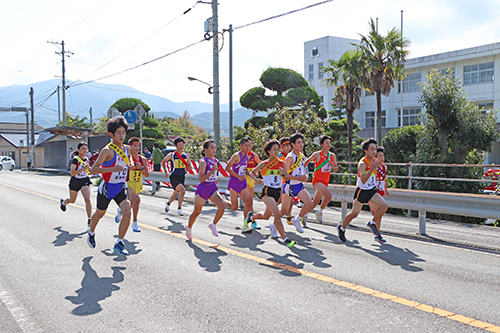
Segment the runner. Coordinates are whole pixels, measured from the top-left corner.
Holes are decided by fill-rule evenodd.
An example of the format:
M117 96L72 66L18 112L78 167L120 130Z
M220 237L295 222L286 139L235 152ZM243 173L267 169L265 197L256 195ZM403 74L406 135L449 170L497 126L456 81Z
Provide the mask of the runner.
M139 232L141 231L138 225L137 218L139 209L140 199L139 195L142 191L143 187L142 181L143 175L147 177L149 176L149 173L147 165L147 159L139 154L140 148L140 139L136 137L131 137L128 142L130 146L130 149L132 160L134 167L129 170L129 177L127 182L128 192L128 196L131 202L132 209L133 215L132 224L132 228L134 232Z
M286 157L290 151L291 150L290 139L289 137L284 137L280 139L280 144L281 150L279 154L279 158L284 162L285 162ZM288 225L292 225L292 218L293 218L291 214L293 205L293 200L291 200L288 209L285 214L286 215L283 215L287 220ZM279 201L278 204L282 203L283 196L281 196ZM283 184L285 184L285 180L283 177ZM282 212L283 210L283 205L281 210Z
M252 223L251 228L249 225L253 211L253 201L248 188L246 178L247 171L248 155L251 145L247 137L240 140L240 151L234 154L229 161L225 169L229 173L230 177L228 184L228 188L230 192L230 196L231 202L226 202L226 207L234 211L238 210L238 195L244 203L244 225L242 229L244 233L250 232L254 229L261 229L256 223Z
M168 177L169 173L165 163L170 161L170 167L171 171L170 176L170 184L174 190L170 198L166 203L165 211L167 214L170 209L170 204L175 200L178 194L178 206L177 215L184 216L181 207L186 190L184 184L185 180L186 168L191 170L191 162L187 153L183 153L185 143L184 139L179 137L174 140L174 144L177 149L175 152L170 153L162 160L161 164L165 173L165 177Z
M296 133L290 137L290 143L292 147L292 151L287 156L285 160L285 169L289 175L289 180L285 182L282 192L285 194L281 210L282 215L285 213L294 197L297 197L304 202L304 206L301 209L299 215L292 219L292 223L298 232L302 233L304 232L301 224L301 221L306 214L312 210L312 201L310 195L304 187L303 182L307 181L308 177L306 173L305 164L306 159L302 152L304 144L302 134Z
M322 199L322 202L320 207L316 213L316 218L319 223L323 223L322 216L323 211L331 200L332 196L328 189L328 185L330 180L331 169L338 171L335 154L329 151L333 140L330 136L323 135L320 140L321 150L314 153L306 160L305 165L307 165L310 161L314 161L315 166L312 183L313 186L316 190L313 201L313 210Z
M60 199L60 208L64 213L66 210L66 205L70 204L75 202L79 191L81 191L83 197L84 197L88 219L87 222L87 226L89 226L92 213L92 208L90 198L90 189L91 181L89 177L90 162L86 155L88 151L88 146L86 142L80 142L77 147L77 149L74 153L74 156L71 162L70 175L72 176L69 183L70 197L66 199Z
M126 189L126 182L128 174L128 167L132 168L135 166L130 164L129 155L130 147L123 144L128 126L125 118L120 116L111 119L106 123L107 131L113 141L103 148L97 160L91 169L91 174L102 174L103 180L99 187L97 197L97 208L95 212L92 216L87 241L88 245L92 248L96 248L95 235L95 230L99 221L105 214L111 200L114 200L120 208L123 215L121 219L118 231L118 238L113 248L117 252L121 255L127 255L128 251L126 250L123 242L130 223L131 207L130 202L127 198Z
M210 139L203 144L203 157L200 161L199 166L199 178L200 182L195 193L194 205L194 209L192 213L189 217L188 225L185 226L187 239L192 240L192 228L195 221L201 212L203 206L207 200L212 201L217 207L213 222L208 225L214 237L218 236L216 225L221 218L225 210L226 203L219 194L216 182L217 180L218 161L215 157L216 149L216 145L214 140Z
M374 210L373 219L366 225L371 229L375 236L375 241L382 243L387 242L380 234L380 227L381 219L388 207L383 197L377 193L376 180L377 169L379 165L379 161L376 157L377 153L377 141L372 138L362 142L361 146L365 155L358 163L358 169L357 188L355 191L354 200L351 212L345 216L343 223L337 226L338 236L342 242L346 242L345 232L346 228L353 219L357 217L364 204L371 203Z
M274 222L270 222L269 226L271 233L271 237L275 238L278 237L278 232L287 247L292 247L295 243L295 242L286 237L283 225L281 221L281 214L278 203L281 198L282 186L282 174L288 177L283 168L285 163L278 158L280 143L276 140L270 140L265 145L263 150L269 157L268 159L262 162L252 171L254 176L257 176L258 172L260 171L265 186L260 197L266 206L265 212L256 214L251 217L252 224L256 219L263 219L268 220L272 214L274 217Z
M385 165L385 151L384 147L380 146L377 149L377 154L376 156L380 164L377 169L376 181L376 185L378 192L383 198L389 196L389 192L388 192L386 183L387 165ZM376 208L370 201L369 203L370 209L373 216ZM370 229L373 229L370 227L369 225Z
M255 179L254 181L255 176L252 175L252 170L261 162L259 156L255 153L251 151L253 147L252 139L248 136L248 140L250 144L250 150L248 153L247 173L246 176L247 186L249 190L250 194L251 199L252 197L252 204L253 202L255 183Z

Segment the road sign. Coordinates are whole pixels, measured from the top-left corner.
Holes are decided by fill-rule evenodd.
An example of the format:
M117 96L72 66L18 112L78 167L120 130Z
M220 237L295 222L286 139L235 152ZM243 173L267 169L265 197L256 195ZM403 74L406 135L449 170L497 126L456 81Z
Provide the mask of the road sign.
M134 124L137 120L137 114L136 112L132 110L129 110L125 112L124 116L128 123L129 124Z
M142 105L142 104L139 103L135 108L134 110L140 118L141 117L145 114L145 111Z
M130 123L128 126L128 130L135 130L135 123Z
M110 117L110 119L118 116L119 114L119 110L113 107L112 107L108 110L107 115L109 119Z

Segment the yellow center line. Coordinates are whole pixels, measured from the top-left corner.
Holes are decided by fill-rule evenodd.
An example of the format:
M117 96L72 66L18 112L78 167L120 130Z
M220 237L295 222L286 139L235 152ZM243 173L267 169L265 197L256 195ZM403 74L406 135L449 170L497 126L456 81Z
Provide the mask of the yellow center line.
M438 308L375 290L348 282L340 280L327 276L273 261L259 257L199 239L193 238L193 242L244 258L266 265L283 269L308 277L373 296L404 305L416 309L433 314L459 322L483 329L488 331L500 333L500 326L495 325L457 314ZM142 227L157 231L183 239L187 239L184 234L178 233L141 223L137 223ZM60 200L48 196L6 184L0 182L0 184L8 187L22 191L58 202ZM80 205L73 205L79 208L85 209L85 207ZM107 216L114 217L114 215L106 214Z

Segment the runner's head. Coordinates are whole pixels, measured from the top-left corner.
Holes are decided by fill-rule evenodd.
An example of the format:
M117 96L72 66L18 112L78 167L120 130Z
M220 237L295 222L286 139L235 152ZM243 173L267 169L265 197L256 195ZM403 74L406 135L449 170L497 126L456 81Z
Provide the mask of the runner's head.
M209 139L205 141L203 145L203 149L202 156L211 157L215 156L216 150L216 144L214 140L213 139Z
M247 137L247 139L250 145L249 151L251 151L253 147L253 142L251 137Z
M184 149L185 142L183 138L179 137L177 137L174 141L174 146L175 144L176 148L182 151L183 147Z
M137 153L139 153L140 149L140 139L136 137L132 137L128 140L128 144L130 145L132 152Z
M380 163L385 163L385 150L383 146L378 146L376 156Z
M372 159L376 157L377 151L377 141L373 138L371 138L366 140L361 143L361 148L362 146L363 151L366 156L367 157Z
M287 155L290 152L291 148L290 143L290 138L288 137L282 137L280 140L280 146L283 153L283 155Z
M277 157L279 153L279 149L280 145L278 141L274 139L274 140L268 140L264 146L263 151L271 158L275 158Z
M240 139L240 149L243 155L245 155L250 151L251 147L251 142L248 137L247 137Z
M79 156L84 157L88 152L88 144L85 142L83 141L78 144L77 149L73 154L76 156L77 155L81 155Z
M333 140L330 136L324 135L323 135L320 140L320 144L322 147L323 148L329 151L331 144Z
M294 133L290 138L290 143L292 147L292 149L296 152L302 152L302 151L304 147L303 135L300 133Z
M110 119L110 120L107 121L106 126L108 133L115 143L119 143L121 145L125 139L126 135L126 132L128 128L128 124L125 118L121 116Z

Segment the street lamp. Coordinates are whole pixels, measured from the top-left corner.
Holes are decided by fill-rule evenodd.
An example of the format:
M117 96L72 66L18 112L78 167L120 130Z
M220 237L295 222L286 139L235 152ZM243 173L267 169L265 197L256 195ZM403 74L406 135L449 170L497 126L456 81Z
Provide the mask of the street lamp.
M193 77L188 77L188 80L193 81L198 81L205 84L209 86L208 91L209 94L213 94L212 90L213 88L210 84L201 80L197 79Z

